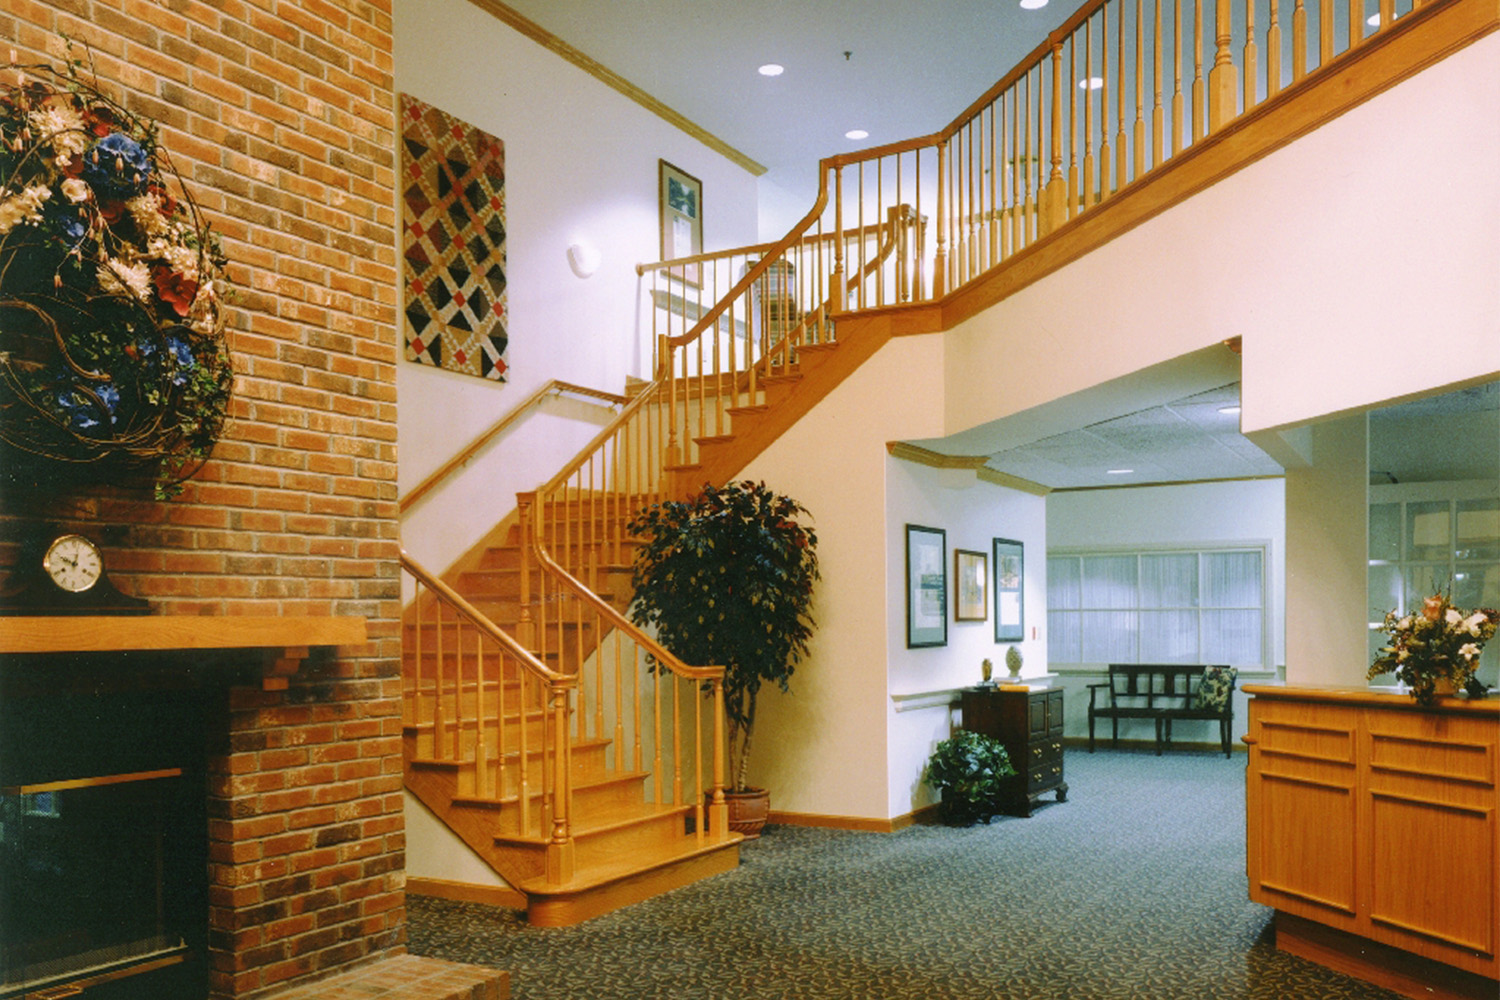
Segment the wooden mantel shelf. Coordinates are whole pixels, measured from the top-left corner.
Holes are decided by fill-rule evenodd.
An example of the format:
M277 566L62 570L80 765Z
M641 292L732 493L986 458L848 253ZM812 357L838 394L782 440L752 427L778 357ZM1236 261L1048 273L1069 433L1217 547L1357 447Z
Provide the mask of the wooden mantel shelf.
M77 617L0 617L0 655L25 654L257 649L266 651L264 689L285 690L289 674L294 674L313 646L364 645L368 637L364 617L292 616L81 616Z

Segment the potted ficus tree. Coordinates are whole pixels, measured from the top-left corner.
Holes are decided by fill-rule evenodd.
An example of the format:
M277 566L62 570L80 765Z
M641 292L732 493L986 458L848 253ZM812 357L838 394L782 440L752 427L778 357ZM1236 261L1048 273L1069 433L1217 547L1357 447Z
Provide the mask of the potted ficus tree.
M646 508L631 522L631 530L644 541L634 558L632 621L655 630L659 643L688 664L724 666L724 699L729 741L730 828L757 835L768 811L768 791L747 788L747 765L756 716L757 696L765 683L786 691L796 666L806 654L814 623L810 612L814 581L819 577L814 531L796 519L809 514L800 503L751 481L735 481L720 487L707 486L690 501L669 501Z

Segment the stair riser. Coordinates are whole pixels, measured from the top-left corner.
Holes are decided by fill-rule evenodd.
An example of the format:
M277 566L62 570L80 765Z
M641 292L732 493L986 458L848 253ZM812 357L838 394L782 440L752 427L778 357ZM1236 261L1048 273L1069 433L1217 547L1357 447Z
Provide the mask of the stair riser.
M656 817L608 832L579 837L576 846L576 862L579 867L604 863L638 852L645 852L684 837L684 821L680 815L674 813Z
M585 526L581 529L575 525L570 527L570 536L554 541L550 547L556 552L566 547L572 553L583 552L592 563L601 567L630 565L641 541L616 537L623 534L619 522ZM491 547L481 555L477 571L519 570L522 565L522 554L519 546ZM622 521L630 517L632 512L622 512ZM607 533L611 537L599 538Z
M550 783L551 758L544 761L539 747L531 746L527 754L528 769L523 773L519 754L513 753L507 756L503 775L497 760L492 757L485 762L486 780L482 791L479 782L479 766L472 759L461 765L456 772L457 794L464 795L484 794L501 798L519 795L523 776L534 795L540 794L540 789ZM575 783L590 782L603 778L607 774L606 745L587 745L575 748L570 756L570 772ZM591 789L580 789L575 798L591 793ZM640 789L635 787L634 801L641 801Z

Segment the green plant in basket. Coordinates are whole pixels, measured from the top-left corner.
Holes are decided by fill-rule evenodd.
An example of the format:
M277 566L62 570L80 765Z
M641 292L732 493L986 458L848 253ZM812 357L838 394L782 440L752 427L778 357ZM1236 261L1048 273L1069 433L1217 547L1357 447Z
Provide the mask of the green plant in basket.
M1001 811L999 806L1006 779L1016 774L1003 745L991 737L962 729L937 745L927 763L925 778L929 786L940 793L939 813L946 824L968 826L980 821L987 822Z

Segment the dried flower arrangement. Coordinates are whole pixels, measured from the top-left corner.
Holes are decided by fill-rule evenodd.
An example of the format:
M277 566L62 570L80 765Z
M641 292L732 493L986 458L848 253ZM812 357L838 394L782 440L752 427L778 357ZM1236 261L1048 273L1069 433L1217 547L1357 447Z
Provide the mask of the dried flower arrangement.
M1440 681L1451 690L1464 690L1474 676L1484 644L1495 635L1500 622L1500 611L1481 608L1465 611L1454 607L1446 595L1436 594L1425 599L1419 612L1402 615L1393 610L1386 615L1381 627L1391 638L1367 671L1370 680L1383 673L1392 673L1410 688L1413 696L1420 705L1435 704Z
M222 301L227 290L223 250L159 144L156 123L130 112L83 77L76 59L60 70L47 66L16 66L15 55L0 81L0 436L7 477L16 485L100 483L153 487L158 497L172 496L207 458L223 427L234 373L223 333Z

